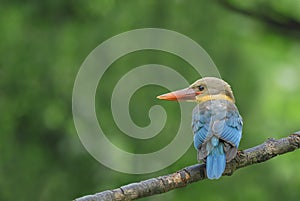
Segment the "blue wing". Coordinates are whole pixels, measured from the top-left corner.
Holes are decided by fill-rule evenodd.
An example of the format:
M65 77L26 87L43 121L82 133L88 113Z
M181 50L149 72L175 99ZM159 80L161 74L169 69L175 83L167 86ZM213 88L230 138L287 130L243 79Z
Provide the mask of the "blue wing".
M192 122L192 128L194 135L194 146L197 150L206 139L208 135L209 128L211 116L211 114L209 110L202 110L198 108L197 105L193 111Z
M212 129L213 129L219 133L219 137L226 142L230 143L233 146L238 147L242 136L242 119L235 105L231 103L225 107L221 107L217 108L216 105L212 106L214 109L198 106L197 105L193 111L192 122L192 127L194 134L194 146L197 150L205 142L210 135ZM218 122L218 126L212 126L215 128L211 128L211 121Z
M220 138L229 143L237 148L238 148L242 135L242 127L243 125L242 118L239 114L237 109L234 109L227 111L224 127L221 133Z

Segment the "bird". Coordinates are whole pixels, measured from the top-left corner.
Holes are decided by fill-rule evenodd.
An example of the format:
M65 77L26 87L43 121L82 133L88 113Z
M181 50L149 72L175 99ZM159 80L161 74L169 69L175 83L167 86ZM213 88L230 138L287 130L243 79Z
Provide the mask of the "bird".
M196 81L188 87L183 89L157 96L158 99L164 100L181 101L196 102L197 104L193 110L192 115L192 130L194 134L193 138L194 142L194 146L197 151L197 158L199 162L202 161L206 164L206 174L208 179L219 179L225 171L226 163L230 162L237 154L238 149L242 136L243 120L235 104L235 99L230 85L222 79L214 77L205 77Z

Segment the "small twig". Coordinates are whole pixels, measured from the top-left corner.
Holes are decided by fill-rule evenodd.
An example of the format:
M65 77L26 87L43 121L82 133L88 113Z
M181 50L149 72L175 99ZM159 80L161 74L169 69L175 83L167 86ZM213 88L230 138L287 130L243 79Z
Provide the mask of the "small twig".
M191 183L205 179L206 179L205 167L204 163L190 166L178 171L175 173L150 179L136 183L132 183L113 190L109 190L75 199L75 201L126 201L131 200L162 193L178 188L183 187ZM238 169L254 164L266 161L276 156L290 152L300 148L300 132L297 132L287 137L277 140L271 138L262 144L242 151L239 151L236 158L227 164L224 174L230 176Z

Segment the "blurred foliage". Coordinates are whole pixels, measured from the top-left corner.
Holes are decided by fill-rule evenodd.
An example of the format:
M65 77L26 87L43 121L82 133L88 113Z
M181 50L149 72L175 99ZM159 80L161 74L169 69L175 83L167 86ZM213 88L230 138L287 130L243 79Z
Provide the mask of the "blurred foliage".
M138 0L126 1L109 0L71 1L45 0L11 1L3 0L0 9L1 44L0 79L0 129L1 133L0 154L0 200L6 201L15 200L69 200L88 194L117 187L128 183L169 173L186 166L196 163L196 153L193 147L178 161L166 169L148 175L129 175L113 171L103 166L90 156L81 144L73 124L71 105L72 89L76 74L87 55L98 45L105 40L117 34L137 28L156 27L173 30L186 35L200 44L210 55L216 64L223 78L230 83L235 93L238 107L244 119L244 134L241 144L241 150L263 142L268 137L281 138L299 129L300 76L300 33L289 36L289 30L279 30L250 16L239 14L225 7L218 1L177 0L155 1ZM178 124L178 108L176 104L158 102L155 98L158 94L165 93L166 89L156 86L141 87L132 98L131 115L136 124L142 126L149 124L148 113L150 106L157 104L163 105L168 113L168 122L162 133L152 139L143 142L131 139L118 130L112 119L109 102L113 87L121 76L133 67L149 63L156 63L171 66L192 82L198 78L185 62L173 55L156 51L145 51L130 54L115 62L101 81L103 87L97 91L97 112L107 118L101 123L109 134L108 137L120 147L138 153L144 153L159 149L171 140ZM165 194L142 199L143 200L224 200L299 200L300 176L297 172L300 168L300 153L294 152L274 159L266 163L242 169L230 177L224 177L217 181L202 181ZM256 10L261 5L268 5L264 11L274 10L270 14L279 13L295 20L300 20L300 12L299 1L256 1L251 3L231 1L244 9ZM187 137L191 137L192 133L188 130Z

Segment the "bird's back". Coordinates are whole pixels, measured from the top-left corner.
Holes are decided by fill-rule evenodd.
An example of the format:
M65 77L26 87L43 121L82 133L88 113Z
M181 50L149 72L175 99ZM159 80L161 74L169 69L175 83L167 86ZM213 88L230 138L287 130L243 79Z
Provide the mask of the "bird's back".
M239 143L241 139L242 131L242 119L235 104L227 100L210 100L199 104L194 108L193 112L192 123L192 127L194 134L194 145L198 152L198 160L205 160L209 152L207 143L209 143L213 136L215 137L224 143L224 150L226 154L226 160L227 162L231 160L235 157Z

